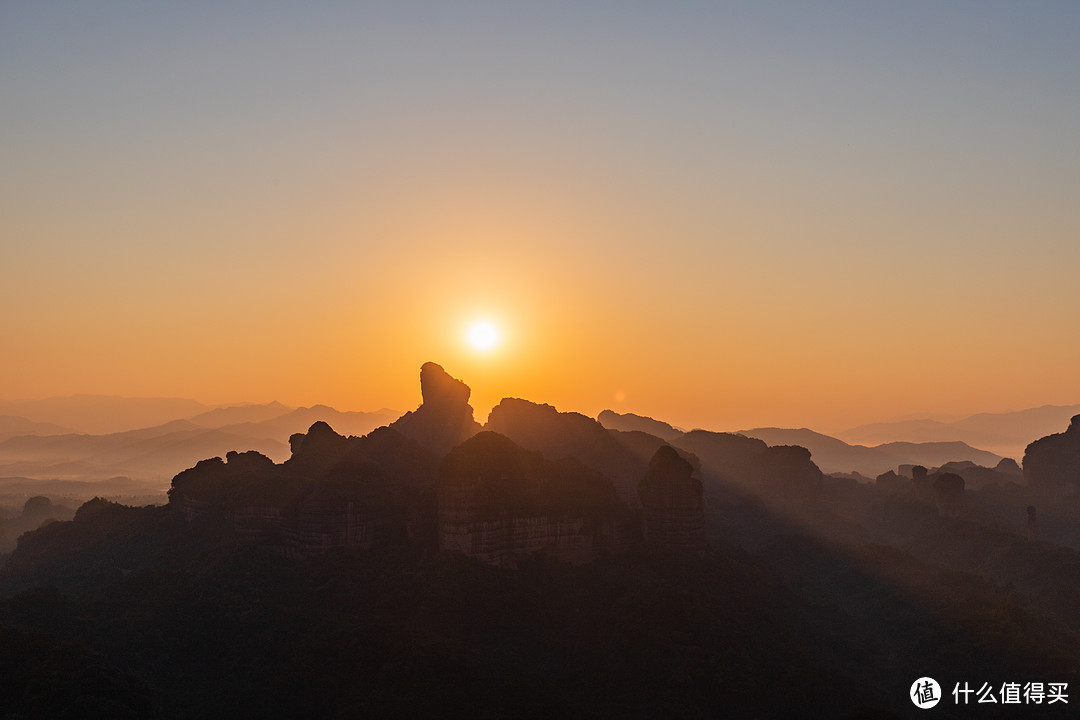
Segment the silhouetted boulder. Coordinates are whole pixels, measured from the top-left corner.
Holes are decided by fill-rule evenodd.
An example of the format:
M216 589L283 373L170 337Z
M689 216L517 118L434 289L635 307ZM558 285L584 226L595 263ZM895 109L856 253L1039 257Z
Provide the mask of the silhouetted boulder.
M1080 489L1080 415L1072 417L1070 425L1065 432L1050 435L1030 443L1025 452L1023 463L1023 472L1028 485L1045 488L1069 486L1073 489Z
M513 565L530 554L541 552L573 563L594 559L600 552L619 549L628 542L627 510L608 478L571 458L550 462L538 452L526 450L498 433L483 431L453 449L441 463L439 473L438 527L440 549L459 551L497 565Z
M758 457L769 447L764 441L732 433L720 433L701 430L694 430L677 438L672 444L676 447L694 455L700 459L702 472L714 480L730 482L741 485L753 485L756 480L758 468Z
M35 496L28 499L24 504L22 513L19 519L21 524L25 526L36 526L48 519L54 517L55 508L52 502L48 497L40 496Z
M961 475L950 472L946 472L937 476L933 483L935 499L940 515L944 517L956 517L961 514L962 504L965 488L965 481Z
M607 429L627 432L640 431L656 436L667 442L672 441L683 433L667 423L652 418L631 413L620 414L610 410L604 410L596 418Z
M420 375L422 402L418 409L407 413L392 423L390 427L439 455L444 455L452 448L480 430L480 425L474 420L472 407L467 403L472 391L465 383L452 377L439 364L428 362L421 367Z
M33 496L25 501L20 515L6 520L0 519L0 553L10 551L15 547L16 541L23 533L35 530L43 525L56 521L63 521L72 519L74 513L71 508L53 503L51 499L45 496Z
M544 457L553 460L571 457L604 474L612 481L621 498L631 507L638 507L637 484L648 464L617 440L599 422L579 413L557 411L554 407L514 398L504 398L490 413L485 429L504 435L522 447L540 452Z
M891 491L911 490L912 479L899 474L894 471L890 470L886 472L878 475L875 480L875 484L880 488Z
M782 493L786 495L804 496L816 493L822 488L823 472L812 462L810 451L800 446L770 446L759 457L759 476L761 484L764 489Z
M651 459L647 473L639 485L645 538L651 544L672 549L697 549L704 546L704 518L702 482L692 476L693 466L680 456L674 448L666 445L659 448Z
M995 466L994 470L1001 474L1014 476L1017 477L1022 477L1023 472L1017 462L1011 458L1004 458Z

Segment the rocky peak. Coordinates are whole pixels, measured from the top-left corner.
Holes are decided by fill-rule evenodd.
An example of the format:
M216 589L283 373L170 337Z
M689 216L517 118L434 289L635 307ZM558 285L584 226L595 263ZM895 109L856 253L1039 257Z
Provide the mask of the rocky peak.
M35 496L28 499L24 505L21 517L30 520L43 520L49 517L54 510L54 506L52 502L48 497L42 496Z
M454 378L439 365L433 362L425 362L421 368L420 373L420 381L423 406L435 409L451 409L466 406L471 394L471 389L461 380Z
M351 448L348 439L338 434L326 422L318 421L311 425L307 433L297 433L290 437L291 457L286 463L290 471L312 475L324 472L338 463Z
M659 447L649 463L649 472L651 476L669 476L683 478L689 478L693 471L692 465L678 454L676 450L670 446L666 445Z
M994 469L998 472L1001 473L1018 476L1022 476L1022 470L1015 460L1011 458L1003 458Z
M420 375L422 403L416 410L407 413L389 426L395 430L440 455L445 455L448 451L480 430L480 425L473 419L473 410L468 403L471 391L465 383L452 377L439 364L428 362L421 367Z

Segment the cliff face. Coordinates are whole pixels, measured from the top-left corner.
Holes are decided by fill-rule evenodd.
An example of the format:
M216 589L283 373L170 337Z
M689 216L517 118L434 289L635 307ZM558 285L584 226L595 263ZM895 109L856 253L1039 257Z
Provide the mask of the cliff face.
M474 521L466 508L466 502L458 508L440 506L439 544L441 548L458 551L497 566L513 567L522 559L538 552L567 562L579 564L592 561L601 554L620 551L629 544L630 533L626 527L612 519L606 519L597 524L578 518L551 516L519 517L488 521Z
M933 484L934 495L939 514L943 517L959 517L962 513L962 507L965 490L965 481L960 475L950 472L946 472L938 475Z
M540 552L571 562L586 562L601 553L625 548L632 535L627 508L608 479L573 460L549 461L536 452L526 451L507 438L492 432L482 432L453 450L440 465L438 500L438 535L440 548L458 551L496 565L511 566L529 554Z
M1074 491L1080 488L1080 415L1072 417L1070 425L1064 433L1053 434L1032 442L1026 449L1023 462L1024 477L1029 485L1047 488L1058 487L1070 487Z
M664 446L658 449L650 462L648 471L639 486L642 508L644 534L647 541L652 544L673 549L696 549L704 547L704 514L702 482L692 476L693 468L690 463L678 455L677 451L669 446Z
M439 365L429 362L423 365L420 372L422 403L417 410L407 413L389 426L393 429L439 455L444 455L452 448L473 435L480 430L480 425L474 420L472 407L467 403L472 391L465 383L452 377Z
M597 421L578 413L557 411L554 407L514 398L505 398L491 411L485 429L504 435L522 447L540 452L544 457L553 460L573 458L609 477L623 501L632 507L639 507L637 484L648 466L636 454L621 443Z
M369 549L402 537L406 532L401 518L376 512L356 501L321 497L315 492L292 505L251 504L241 505L232 509L231 516L233 527L237 536L272 550L285 557L297 559L324 552L335 547L354 547Z

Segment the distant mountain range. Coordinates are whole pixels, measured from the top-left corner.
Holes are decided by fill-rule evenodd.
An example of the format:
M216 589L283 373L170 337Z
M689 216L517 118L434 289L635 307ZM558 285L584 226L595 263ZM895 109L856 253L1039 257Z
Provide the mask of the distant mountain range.
M200 412L189 417L138 429L98 434L77 433L65 427L14 416L0 417L0 477L65 480L98 481L121 476L164 487L176 473L205 458L221 456L231 450L256 450L279 462L289 456L289 436L306 431L315 421L324 420L344 434L363 435L394 420L400 414L390 410L371 412L343 412L324 405L294 409L275 403L209 409L198 404ZM121 407L123 398L94 399L78 398L73 405L76 412L68 418L76 418L83 409L93 406L106 413L108 407ZM171 406L191 410L192 404L164 401L145 404L135 401L131 407L140 408L155 417ZM61 407L61 403L51 403L54 410Z
M180 398L129 398L83 395L19 403L0 403L0 477L94 481L123 476L162 487L176 473L202 459L223 455L230 450L256 450L279 462L289 456L289 436L306 431L315 421L324 421L342 435L363 435L400 417L400 412L385 409L374 412L343 412L325 405L293 408L277 402L216 407ZM1014 412L976 415L958 420L925 418L864 425L829 436L807 429L753 428L740 433L775 445L799 445L810 450L815 463L826 472L856 472L871 477L906 463L935 467L951 461L968 461L993 468L1003 456L1021 460L1027 443L1065 427L1073 415L1080 414L1080 405L1043 407ZM597 419L606 427L626 431L645 431L672 443L684 431L653 418L604 410Z
M75 432L72 429L52 423L40 422L35 422L22 417L7 415L0 415L0 441L20 435L52 435Z
M811 451L813 461L826 473L856 472L872 478L889 470L895 470L902 464L921 465L931 468L955 461L969 461L985 467L994 467L1002 460L1001 456L972 447L962 442L892 442L869 447L861 445L852 445L836 438L805 429L757 428L739 432L744 435L760 439L771 445L799 445Z
M1080 405L1056 406L1047 405L1042 407L1001 413L980 413L953 422L927 418L868 424L835 433L835 436L849 443L864 445L875 445L898 441L916 443L956 441L991 451L999 455L1021 460L1026 446L1035 440L1055 432L1068 425L1071 417L1080 413Z
M307 431L312 424L318 421L326 422L341 435L365 435L377 427L389 424L399 417L402 413L386 409L370 412L340 411L325 405L297 408L261 421L238 421L216 426L219 430L250 437L262 437L282 440L285 443L291 435ZM223 414L214 417L220 419L230 416ZM190 420L199 423L199 417Z
M813 462L826 473L847 473L856 472L871 478L904 464L923 465L932 468L954 461L970 461L982 466L995 467L1002 457L970 446L962 442L929 442L925 443L893 442L871 447L849 444L839 439L807 429L756 428L741 431L737 434L761 440L770 446L781 445L801 446L811 451ZM677 445L684 434L670 424L651 418L628 413L621 414L605 409L597 417L606 428L628 432L639 431L653 434Z
M70 428L72 432L95 434L108 434L161 425L179 418L187 418L209 411L212 407L193 400L178 398L135 398L95 395L73 395L26 402L0 402L0 415L14 416L38 423L51 423Z

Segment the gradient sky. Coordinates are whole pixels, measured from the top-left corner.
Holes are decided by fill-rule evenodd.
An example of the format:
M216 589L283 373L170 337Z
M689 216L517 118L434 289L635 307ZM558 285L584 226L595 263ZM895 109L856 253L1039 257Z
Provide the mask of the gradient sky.
M359 409L416 407L420 363L433 359L470 384L480 418L502 396L518 396L593 415L605 407L718 430L772 424L830 429L917 412L961 414L1080 402L1080 8L1076 2L617 2L549 2L532 3L10 2L0 4L0 400L80 393L189 397L206 402L269 401ZM467 321L484 315L501 324L505 342L489 355L473 353L463 340Z

